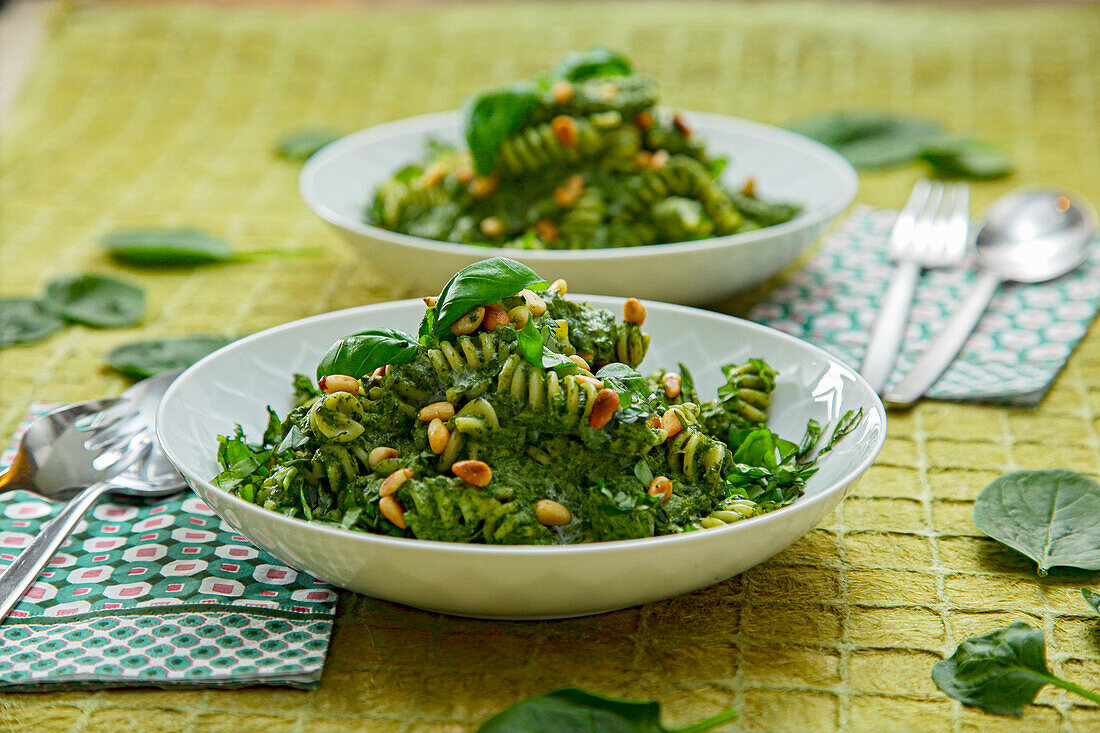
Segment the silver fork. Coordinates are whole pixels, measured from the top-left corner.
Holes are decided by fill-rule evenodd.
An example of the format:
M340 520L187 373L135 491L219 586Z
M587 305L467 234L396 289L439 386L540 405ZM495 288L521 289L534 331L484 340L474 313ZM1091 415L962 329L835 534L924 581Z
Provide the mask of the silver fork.
M860 372L877 394L882 394L897 359L916 285L922 268L945 267L961 263L966 252L969 223L969 189L965 183L946 184L921 178L916 184L891 233L888 243L888 256L897 263L897 268L881 303L881 307Z

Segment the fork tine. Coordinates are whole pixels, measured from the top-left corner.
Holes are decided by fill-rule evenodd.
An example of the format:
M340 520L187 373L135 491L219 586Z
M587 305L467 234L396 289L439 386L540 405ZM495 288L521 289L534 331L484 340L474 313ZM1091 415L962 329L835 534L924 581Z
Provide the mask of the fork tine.
M922 178L916 182L904 207L899 213L889 238L887 246L888 254L893 258L900 257L912 239L917 218L926 205L931 188L931 184L928 179Z
M970 226L969 211L969 185L961 182L955 185L955 205L951 213L952 229L950 236L949 256L963 254L969 243L968 235Z

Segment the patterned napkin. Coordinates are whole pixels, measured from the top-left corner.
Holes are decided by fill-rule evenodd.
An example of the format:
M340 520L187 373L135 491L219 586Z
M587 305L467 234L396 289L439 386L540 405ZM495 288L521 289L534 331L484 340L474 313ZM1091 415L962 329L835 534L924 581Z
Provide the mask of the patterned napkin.
M119 498L99 503L0 627L0 689L54 689L130 686L240 686L261 684L311 688L319 681L332 629L337 596L329 586L264 554L219 519L197 496L191 494L151 504ZM59 507L21 490L0 495L0 566L8 565ZM0 469L11 464L16 442L31 420L55 406L36 402L21 424L11 446L0 455Z
M933 399L982 401L1023 406L1038 405L1095 317L1100 299L1100 257L1095 248L1089 262L1068 275L1043 284L1004 284L957 359L925 396ZM808 264L794 273L749 312L750 319L815 343L857 369L862 362L874 320L895 266L886 257L886 243L898 212L858 206L823 243ZM963 298L978 274L969 260L964 267L925 271L917 289L902 349L889 385L898 384Z

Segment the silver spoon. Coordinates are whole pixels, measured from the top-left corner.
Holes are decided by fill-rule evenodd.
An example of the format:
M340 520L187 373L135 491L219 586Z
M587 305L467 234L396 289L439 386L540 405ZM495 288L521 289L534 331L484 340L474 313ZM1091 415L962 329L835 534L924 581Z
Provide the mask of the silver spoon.
M974 248L981 271L967 298L899 385L884 396L887 403L903 406L911 404L924 395L952 362L977 324L999 286L1006 281L1036 283L1057 278L1077 268L1087 257L1097 229L1097 213L1088 201L1067 191L1054 189L1025 189L1002 196L989 208L976 236Z
M164 455L155 439L154 415L161 396L179 372L175 371L150 378L129 389L111 410L117 410L112 421L119 442L102 444L102 435L81 435L71 423L59 437L67 447L65 451L52 450L46 463L39 466L30 488L46 499L56 500L70 494L74 483L94 482L71 499L56 517L52 519L13 562L0 573L0 622L4 619L32 584L84 515L104 494L117 491L127 494L152 497L175 493L185 486L184 480ZM78 433L75 443L70 431Z

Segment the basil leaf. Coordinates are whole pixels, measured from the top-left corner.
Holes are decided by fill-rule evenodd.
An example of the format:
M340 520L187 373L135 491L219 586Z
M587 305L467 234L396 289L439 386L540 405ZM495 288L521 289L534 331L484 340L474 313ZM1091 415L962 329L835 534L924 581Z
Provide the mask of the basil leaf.
M986 534L1035 560L1040 576L1045 576L1050 567L1066 566L1089 570L1100 570L1100 484L1088 477L1064 469L1010 472L995 480L981 492L974 506L974 523Z
M601 46L585 51L571 51L565 54L552 70L553 78L576 83L595 78L611 76L625 76L632 73L632 64L623 55L609 48Z
M538 87L530 82L519 82L507 87L478 94L467 99L463 106L463 127L476 172L481 175L489 175L495 166L497 151L501 143L510 135L525 126L541 100Z
M108 352L104 358L111 367L128 376L137 379L143 379L164 372L187 368L208 354L232 342L230 338L211 335L200 335L177 338L141 341L121 345Z
M144 315L145 305L143 291L138 287L109 277L86 274L59 278L47 284L45 296L45 307L66 320L100 328L114 328L132 326L139 322Z
M324 146L343 136L341 132L328 128L305 128L287 133L277 142L276 151L280 157L294 161L305 161Z
M409 335L392 329L383 328L368 330L347 336L333 344L325 354L318 365L316 375L319 380L323 376L339 374L360 378L381 366L411 362L414 358L419 343Z
M123 230L110 233L100 238L100 244L113 259L126 264L140 266L190 266L228 261L234 258L229 241L199 230L188 229L140 230Z
M437 339L449 332L449 327L476 306L491 304L518 293L522 289L542 290L549 286L547 282L525 265L509 258L495 257L468 265L454 275L443 288L435 306L425 318L428 323L422 322L420 331L422 335L427 331Z
M543 366L544 337L541 332L534 324L535 318L530 318L522 329L517 332L518 347L521 354L529 363L538 366Z
M1007 149L995 143L966 136L955 136L936 140L926 145L920 153L919 158L931 165L935 176L942 178L994 179L1010 175L1013 171L1013 165Z
M579 371L579 367L565 355L555 352L544 346L541 361L543 368L561 373L562 371L570 373L575 371Z
M626 408L636 395L642 404L648 401L652 393L648 383L642 375L622 362L614 362L604 366L594 376L604 382L605 387L613 390L619 395L621 408Z
M43 307L42 303L36 300L27 298L1 298L0 303L0 348L17 345L31 344L42 340L61 329L64 323L58 316Z
M910 162L932 141L940 137L943 129L939 123L922 118L888 113L838 111L806 118L789 125L789 129L828 145L844 156L857 168L884 168Z
M289 450L300 447L308 442L308 436L299 429L298 425L292 424L290 429L274 451L277 455Z
M1100 615L1100 594L1088 588L1081 588L1082 595L1087 603Z
M660 704L652 701L629 701L597 695L574 688L565 688L523 700L488 720L478 729L478 733L561 733L575 731L579 733L669 733L669 729L660 723ZM678 729L684 733L701 733L736 718L736 711L726 711Z

